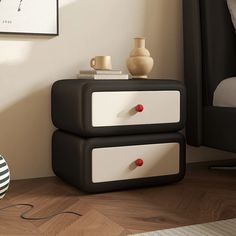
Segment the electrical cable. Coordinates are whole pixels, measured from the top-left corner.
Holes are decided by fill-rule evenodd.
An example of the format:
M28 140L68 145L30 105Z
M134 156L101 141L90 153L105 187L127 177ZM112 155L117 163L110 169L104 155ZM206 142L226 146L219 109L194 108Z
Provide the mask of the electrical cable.
M73 214L77 216L83 216L80 213L72 211L63 211L55 213L54 214L42 217L30 217L25 215L30 212L34 207L34 205L30 204L12 204L14 205L5 206L7 207L0 208L0 212L9 208L15 207L18 206L27 206L31 208L23 212L20 216L22 219L27 220L37 221L38 220L45 220L50 219L58 215L65 214Z

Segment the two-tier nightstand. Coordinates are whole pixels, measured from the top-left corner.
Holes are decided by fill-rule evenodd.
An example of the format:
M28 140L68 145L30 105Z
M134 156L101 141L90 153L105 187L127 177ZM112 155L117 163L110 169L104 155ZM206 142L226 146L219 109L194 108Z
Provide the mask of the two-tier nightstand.
M87 80L62 80L55 83L52 88L52 119L54 124L59 130L55 131L52 141L52 163L55 174L71 184L87 192L100 192L138 187L151 186L179 181L184 177L185 169L185 138L178 131L184 128L186 112L185 104L186 100L185 89L182 83L172 80Z

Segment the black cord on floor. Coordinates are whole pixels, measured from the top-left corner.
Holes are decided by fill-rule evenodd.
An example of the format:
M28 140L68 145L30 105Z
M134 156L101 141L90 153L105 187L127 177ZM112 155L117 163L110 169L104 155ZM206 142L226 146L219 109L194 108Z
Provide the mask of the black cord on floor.
M31 220L35 221L40 220L45 220L50 219L58 215L63 214L73 214L77 216L82 216L81 214L76 212L70 211L64 211L58 212L48 216L42 217L29 217L25 215L30 212L34 207L34 205L30 204L12 204L14 205L5 206L7 207L0 208L0 211L2 211L6 209L18 206L27 206L31 208L23 212L20 216L22 219L27 220Z

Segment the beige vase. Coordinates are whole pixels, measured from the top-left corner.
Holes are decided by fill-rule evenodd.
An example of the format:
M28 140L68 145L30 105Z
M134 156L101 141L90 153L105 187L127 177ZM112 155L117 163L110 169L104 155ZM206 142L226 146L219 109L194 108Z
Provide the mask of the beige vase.
M135 46L133 50L131 51L130 56L127 61L127 66L129 71L133 78L148 78L148 75L151 71L153 67L154 63L153 59L150 55L149 51L145 48L145 38L134 38L135 44Z

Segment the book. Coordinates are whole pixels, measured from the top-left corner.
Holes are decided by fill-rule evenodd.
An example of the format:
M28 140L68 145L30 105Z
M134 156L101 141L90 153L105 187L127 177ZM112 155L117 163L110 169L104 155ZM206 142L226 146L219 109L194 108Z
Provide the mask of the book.
M78 78L83 79L87 79L104 80L110 80L108 79L113 80L124 80L129 79L128 74L119 74L115 75L105 74L107 75L101 74L78 74Z
M105 75L109 74L111 75L111 74L113 75L122 74L122 71L118 70L82 70L81 69L80 74L100 74L98 75L103 74L107 74Z

